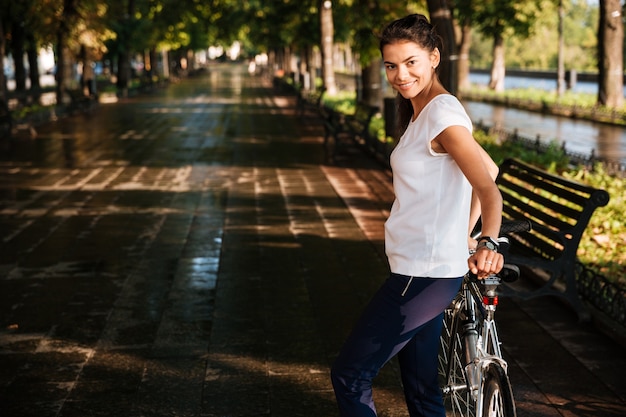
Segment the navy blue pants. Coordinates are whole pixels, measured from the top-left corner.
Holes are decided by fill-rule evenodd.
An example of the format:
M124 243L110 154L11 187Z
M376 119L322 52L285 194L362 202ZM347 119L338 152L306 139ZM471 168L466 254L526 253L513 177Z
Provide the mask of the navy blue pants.
M406 402L411 417L446 417L438 381L438 349L444 311L459 290L463 278L439 279L412 277L392 273L372 299L346 341L331 370L331 377L341 417L375 417L376 412L372 397L372 381L384 364L397 354L399 360Z

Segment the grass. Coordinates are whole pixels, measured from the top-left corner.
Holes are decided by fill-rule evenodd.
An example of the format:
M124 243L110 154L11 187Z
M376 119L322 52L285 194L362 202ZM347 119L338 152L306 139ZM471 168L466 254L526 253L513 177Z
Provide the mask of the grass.
M592 94L567 91L559 97L555 92L532 88L524 89L509 89L503 92L498 92L482 87L474 87L461 93L463 97L479 101L498 103L508 106L553 114L621 125L626 125L626 103L619 108L610 108L597 104L597 97Z

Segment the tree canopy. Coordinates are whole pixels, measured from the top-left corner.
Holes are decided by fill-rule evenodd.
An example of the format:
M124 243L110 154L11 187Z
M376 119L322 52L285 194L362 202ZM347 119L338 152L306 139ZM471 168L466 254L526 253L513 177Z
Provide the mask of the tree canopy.
M77 62L107 58L121 67L134 56L163 51L182 57L193 51L205 50L210 46L228 46L240 41L244 55L252 56L260 52L284 51L302 57L321 47L319 10L321 0L251 0L244 2L232 0L119 0L114 2L101 0L0 0L0 14L2 33L0 50L13 56L36 52L40 47L54 47L57 60L65 58ZM507 67L530 69L555 69L557 62L557 0L442 0L437 3L452 10L458 30L461 20L469 23L474 33L470 56L472 67L486 67L494 62L493 39L502 38ZM379 57L375 33L388 21L406 14L418 12L428 14L430 2L426 0L399 2L392 0L333 0L332 5L334 42L348 45L364 68ZM561 0L566 10L565 31L565 66L578 71L597 70L599 6L586 0ZM25 70L20 60L14 60L17 88L24 88Z

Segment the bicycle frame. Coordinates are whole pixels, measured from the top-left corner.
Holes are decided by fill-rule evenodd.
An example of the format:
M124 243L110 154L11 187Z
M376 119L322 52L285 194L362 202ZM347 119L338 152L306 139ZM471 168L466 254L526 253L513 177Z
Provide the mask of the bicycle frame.
M485 291L481 291L475 279L466 274L459 292L444 312L443 327L440 339L439 366L439 374L445 406L452 412L452 416L477 417L516 417L515 403L508 373L508 366L502 355L494 314L498 303L497 288L503 280L511 283L519 277L519 267L506 263L500 272L480 281ZM503 221L498 240L501 249L506 252L509 242L507 234L525 232L533 228L529 221ZM479 231L471 237L476 238L480 235Z
M452 302L447 314L453 319L449 331L449 342L446 347L447 363L446 376L443 390L445 395L451 395L455 391L467 391L475 405L475 416L482 416L483 402L478 400L483 388L485 371L493 364L497 364L507 373L507 365L502 357L496 324L494 318L497 301L496 289L501 280L497 276L489 277L483 281L485 288L484 295L480 290L477 283L473 282L466 276L459 293ZM454 366L462 366L464 370L464 377L461 382L455 372ZM462 355L458 350L462 347Z

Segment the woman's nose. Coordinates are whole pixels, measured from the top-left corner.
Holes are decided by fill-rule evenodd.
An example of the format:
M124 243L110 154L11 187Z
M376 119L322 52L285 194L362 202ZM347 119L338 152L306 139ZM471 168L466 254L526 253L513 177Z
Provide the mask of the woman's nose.
M405 79L407 76L408 78L408 72L406 67L404 66L398 66L398 70L397 74L399 79Z

